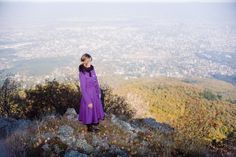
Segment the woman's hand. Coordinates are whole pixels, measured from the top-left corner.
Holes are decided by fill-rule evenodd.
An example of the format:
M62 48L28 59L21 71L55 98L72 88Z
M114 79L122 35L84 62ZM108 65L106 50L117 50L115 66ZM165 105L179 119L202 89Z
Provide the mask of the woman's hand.
M87 107L92 108L93 106L93 104L91 103L87 105L89 106Z

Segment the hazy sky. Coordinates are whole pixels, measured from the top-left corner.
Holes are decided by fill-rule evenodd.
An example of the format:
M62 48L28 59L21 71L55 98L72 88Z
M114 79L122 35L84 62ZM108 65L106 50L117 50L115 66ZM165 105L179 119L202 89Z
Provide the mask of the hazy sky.
M9 2L7 1L22 2L26 1L35 2L59 2L57 1L62 2L236 2L236 0L0 0L1 1L5 1Z

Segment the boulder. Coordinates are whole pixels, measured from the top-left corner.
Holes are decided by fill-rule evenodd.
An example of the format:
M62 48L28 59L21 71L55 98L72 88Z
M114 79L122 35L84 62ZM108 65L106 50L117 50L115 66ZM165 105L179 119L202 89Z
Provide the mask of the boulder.
M107 140L105 139L103 139L98 136L94 134L93 133L92 140L92 144L95 148L100 149L101 148L107 150L109 149L109 145Z
M73 145L71 144L76 141L75 140L73 133L74 133L74 129L71 127L67 125L64 125L60 126L58 130L57 135L60 139L60 140L68 145Z
M113 114L111 114L111 122L116 125L120 128L128 132L133 133L137 130L136 129L132 127L129 123L120 119Z
M67 119L72 120L77 120L78 115L74 108L68 108L64 115L62 116L65 116Z
M90 154L92 151L93 153L94 147L88 143L84 136L84 134L80 134L76 140L74 145L75 145L76 148L80 148L81 149L87 153Z

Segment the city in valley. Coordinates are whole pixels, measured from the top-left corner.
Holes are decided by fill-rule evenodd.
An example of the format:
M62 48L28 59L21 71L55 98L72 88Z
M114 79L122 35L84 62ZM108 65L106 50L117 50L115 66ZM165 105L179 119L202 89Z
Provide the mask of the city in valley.
M12 75L18 81L37 83L42 82L46 78L50 79L54 78L77 79L77 73L81 55L86 52L91 54L93 58L93 63L99 77L117 75L125 79L141 77L151 77L162 76L182 78L195 77L203 78L205 77L221 79L235 84L236 68L236 22L234 18L236 5L234 4L211 4L191 3L182 5L174 4L170 7L166 7L165 4L128 4L89 4L85 3L71 4L58 4L50 3L28 4L2 3L0 17L0 72L2 82L8 75ZM9 9L4 11L5 7Z

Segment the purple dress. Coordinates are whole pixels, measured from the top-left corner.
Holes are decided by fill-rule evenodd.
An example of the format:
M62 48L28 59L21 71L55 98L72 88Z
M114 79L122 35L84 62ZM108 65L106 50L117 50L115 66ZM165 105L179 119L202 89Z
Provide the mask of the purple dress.
M79 71L80 88L82 95L80 102L80 109L78 119L84 124L98 123L101 121L99 120L104 120L105 117L101 100L100 95L101 97L101 92L98 81L96 73L94 67L93 70L89 71L91 72L91 76L90 78L89 72L85 71L84 73ZM89 102L93 104L93 107L91 108L88 107Z

